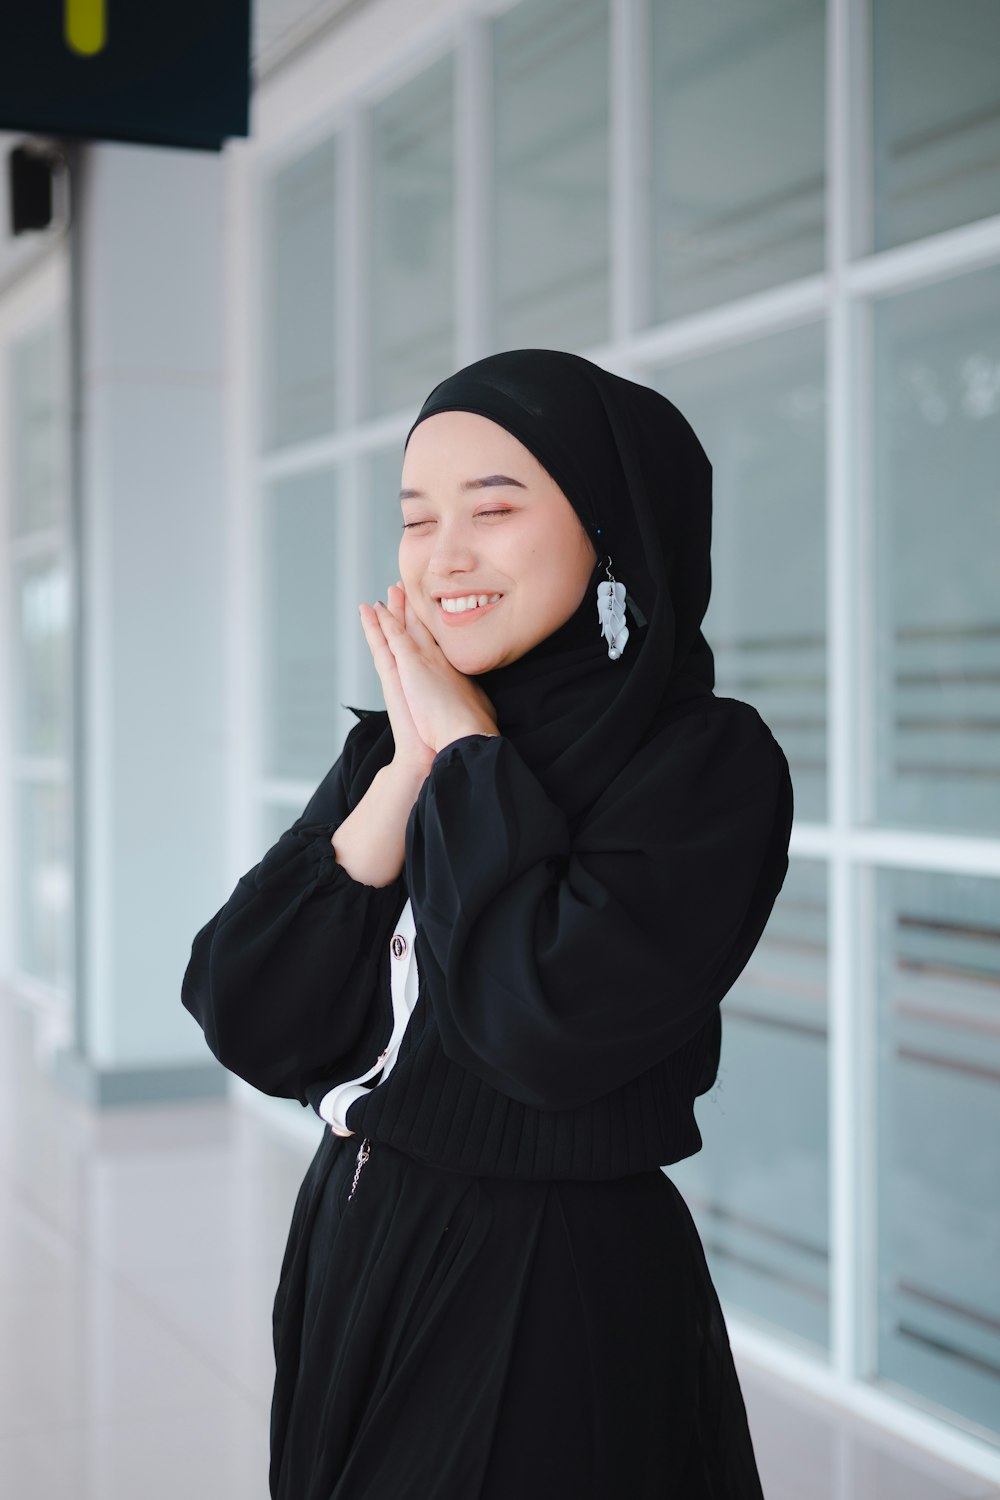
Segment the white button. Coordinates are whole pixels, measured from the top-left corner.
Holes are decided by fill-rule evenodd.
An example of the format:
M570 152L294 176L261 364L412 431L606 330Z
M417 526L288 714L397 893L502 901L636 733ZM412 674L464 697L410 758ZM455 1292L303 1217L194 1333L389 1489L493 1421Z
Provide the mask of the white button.
M391 947L394 958L400 959L405 955L407 948L406 938L402 934L398 933L393 936L391 943Z

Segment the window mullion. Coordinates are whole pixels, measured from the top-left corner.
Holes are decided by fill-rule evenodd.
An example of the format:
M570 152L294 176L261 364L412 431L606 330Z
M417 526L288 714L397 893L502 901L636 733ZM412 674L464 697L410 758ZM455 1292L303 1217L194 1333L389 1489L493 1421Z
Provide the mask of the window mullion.
M611 293L611 342L620 343L648 324L652 300L650 283L651 155L650 0L611 0L610 25L610 137Z
M456 187L455 235L456 265L456 359L458 368L486 355L492 344L492 299L493 273L492 248L493 187L492 128L493 104L491 31L487 18L471 12L463 18L456 50L456 105L454 117L454 140Z

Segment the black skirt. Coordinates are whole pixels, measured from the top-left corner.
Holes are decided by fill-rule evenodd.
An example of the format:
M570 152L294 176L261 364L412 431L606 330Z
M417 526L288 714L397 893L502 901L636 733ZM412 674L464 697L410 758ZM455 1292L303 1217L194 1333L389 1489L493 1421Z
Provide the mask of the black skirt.
M376 1140L351 1196L360 1140L325 1132L298 1194L274 1305L275 1382L271 1413L271 1500L618 1500L763 1500L746 1414L722 1313L693 1218L679 1190L661 1170L604 1181L525 1181L471 1175L428 1164Z

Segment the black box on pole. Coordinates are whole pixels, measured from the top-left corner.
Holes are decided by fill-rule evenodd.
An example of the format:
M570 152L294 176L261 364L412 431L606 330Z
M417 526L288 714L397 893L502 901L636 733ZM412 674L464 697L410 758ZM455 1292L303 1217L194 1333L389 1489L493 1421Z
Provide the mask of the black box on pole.
M8 157L8 179L10 210L10 232L15 235L31 230L43 230L51 227L53 215L53 160L47 155L19 145L10 151Z

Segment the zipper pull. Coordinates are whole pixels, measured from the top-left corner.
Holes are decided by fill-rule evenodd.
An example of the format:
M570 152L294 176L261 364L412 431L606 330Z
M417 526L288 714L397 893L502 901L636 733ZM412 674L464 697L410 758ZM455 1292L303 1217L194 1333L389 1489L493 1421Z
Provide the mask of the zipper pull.
M350 1193L348 1195L347 1201L349 1202L352 1197L357 1186L361 1171L370 1154L370 1143L367 1137L362 1142L359 1149L354 1177Z

